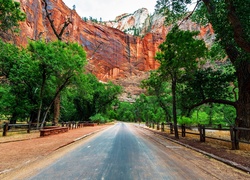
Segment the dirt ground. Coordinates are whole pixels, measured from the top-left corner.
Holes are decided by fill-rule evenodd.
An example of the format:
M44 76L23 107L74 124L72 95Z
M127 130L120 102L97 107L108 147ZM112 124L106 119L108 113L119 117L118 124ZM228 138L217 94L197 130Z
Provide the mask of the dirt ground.
M250 144L246 144L240 143L240 150L232 150L231 147L232 147L231 142L218 141L218 140L206 138L206 142L200 142L199 137L200 136L190 134L186 134L186 137L181 137L181 135L179 135L179 139L177 140L174 136L174 134L170 134L168 128L166 131L162 133L162 132L156 130L152 130L162 135L171 140L176 141L194 148L207 153L213 156L214 155L226 161L232 161L232 164L237 163L239 167L242 166L244 170L245 169L250 173L248 170L250 170ZM219 137L224 139L228 139L230 136L229 132L219 131L215 132L206 132L206 136L213 137Z
M15 170L24 166L28 164L43 158L47 156L53 152L76 141L89 135L110 127L110 125L98 125L100 126L89 127L85 127L77 129L70 130L67 132L55 135L48 136L44 137L40 137L40 132L33 132L29 134L17 134L4 137L0 137L0 150L1 148L0 155L1 159L0 168L0 178L1 180L1 175Z
M0 180L2 175L20 168L28 164L36 161L47 156L53 152L67 145L77 141L77 139L82 138L92 133L94 133L104 129L110 127L110 125L102 125L100 126L90 127L86 127L77 129L69 130L69 132L59 134L45 137L39 137L39 132L34 132L30 134L20 134L4 137L0 137L0 155L1 159L0 168ZM160 131L154 130L154 131L163 135L167 138L180 142L195 148L206 152L210 154L236 163L241 166L246 167L246 169L250 169L250 145L246 145L240 144L240 150L231 150L231 144L226 142L217 141L212 139L206 139L206 142L204 143L199 142L199 137L192 135L188 135L184 138L180 137L180 139L176 140L173 135L169 135L169 131L162 133ZM224 136L224 134L222 133L219 135Z

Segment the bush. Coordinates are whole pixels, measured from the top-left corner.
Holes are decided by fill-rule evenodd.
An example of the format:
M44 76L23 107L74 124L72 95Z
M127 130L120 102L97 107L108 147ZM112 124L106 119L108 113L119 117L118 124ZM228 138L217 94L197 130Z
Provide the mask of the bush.
M191 118L183 116L179 118L178 119L178 124L183 125L183 124L188 125L193 125L194 123Z
M104 123L108 122L108 119L101 114L99 112L98 114L94 114L96 115L90 117L89 119L94 123Z

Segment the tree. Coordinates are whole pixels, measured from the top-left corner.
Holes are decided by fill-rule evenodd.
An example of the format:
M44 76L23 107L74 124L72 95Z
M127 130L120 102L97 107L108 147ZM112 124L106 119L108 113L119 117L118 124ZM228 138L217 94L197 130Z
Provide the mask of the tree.
M26 49L18 49L15 45L4 43L0 44L4 52L0 54L1 62L1 71L4 81L1 85L1 95L4 100L8 92L10 98L5 104L3 109L8 110L7 112L3 112L2 114L11 115L11 123L15 123L18 118L25 118L29 117L31 122L41 122L41 118L45 121L52 106L56 96L69 85L76 76L83 73L83 69L86 62L86 54L81 46L75 43L66 43L59 41L51 42L47 43L43 41L31 41ZM55 92L56 86L58 88Z
M196 36L199 34L196 32L184 31L180 30L175 26L168 34L165 41L159 46L160 52L157 52L156 59L160 62L160 66L159 70L164 78L169 79L171 83L172 103L172 109L174 125L175 133L175 138L179 138L178 132L177 119L177 99L176 94L177 88L177 84L179 80L182 76L186 74L191 73L197 68L198 63L197 59L205 56L206 49L205 44L203 40L194 39L194 36ZM191 50L195 49L195 51Z
M228 104L228 102L232 101L238 98L234 96L236 95L233 89L234 88L234 83L236 80L234 73L235 73L234 68L229 64L223 64L218 67L214 66L213 68L209 67L208 68L198 69L192 75L188 74L182 77L181 81L186 84L181 90L181 105L183 110L188 109L189 111L188 113L194 108L198 106L197 102L199 102L202 100L207 100L207 103L213 103L208 100L211 99L218 99L220 98L225 100L225 104L232 106L234 104Z
M196 15L200 20L205 18L207 22L211 23L216 34L216 38L225 51L234 67L235 67L238 84L238 97L236 101L227 101L227 104L230 104L234 106L236 110L236 125L242 127L250 128L250 113L249 115L250 107L250 70L249 72L250 64L249 60L250 56L250 20L249 22L250 13L249 9L246 7L250 7L250 1L230 0L219 1L211 0L202 0L197 2L197 6L194 7L197 8ZM168 19L173 19L178 20L175 15L180 14L184 17L188 18L192 15L194 11L191 12L191 14L187 15L187 10L186 6L192 2L190 1L178 1L178 6L174 6L171 2L175 2L177 1L163 0L158 0L156 8L162 13L166 12L170 12L175 16L168 17ZM246 131L242 131L240 134L241 137L245 139L250 139L250 133ZM209 102L224 103L225 105L225 100L219 99L210 99ZM207 100L203 100L197 104L207 103Z
M63 24L62 28L60 27L58 32L57 29L54 23L54 21L51 16L52 14L49 10L47 0L43 0L45 12L45 14L48 20L53 31L54 35L56 35L57 39L60 41L64 40L63 39L63 34L67 27L72 23L70 18L68 16L65 20ZM60 111L60 93L58 93L54 101L54 118L53 122L57 122L59 121ZM59 88L59 87L56 87L58 92Z
M142 81L141 86L142 88L146 88L148 93L151 95L155 95L157 99L157 101L162 109L164 110L166 118L166 122L170 122L171 120L171 116L172 110L170 109L171 107L171 103L172 99L170 95L171 91L169 87L169 83L164 80L160 72L156 70L157 71L151 71L150 75L148 79Z
M57 96L63 89L69 85L72 79L79 74L83 73L83 68L86 63L86 54L82 47L75 43L66 43L59 41L52 42L48 43L42 41L30 42L28 49L30 53L33 60L38 62L39 68L40 68L38 72L40 76L40 81L39 87L40 93L40 102L37 120L39 123L41 112L41 108L43 105L43 99L45 91L45 85L49 88L55 87L56 91L52 93L53 97L49 104L47 104L46 110L45 114L43 118L42 125L45 121L48 113L54 101ZM53 123L57 125L57 121Z
M1 87L5 89L5 91L2 91L3 98L5 97L4 92L8 92L9 98L6 102L3 109L6 111L1 113L10 116L10 122L14 125L19 117L23 119L29 117L36 104L36 100L37 98L34 93L35 87L35 83L37 82L36 73L38 69L35 63L31 59L24 49L18 49L15 45L1 42L1 48L2 52L0 55L1 63L0 61L1 67L1 79L3 80L1 83Z
M76 111L75 117L80 120L84 121L88 121L90 117L95 115L98 114L107 115L108 110L113 107L112 106L113 102L117 100L118 96L121 92L121 87L113 84L114 83L108 82L110 83L103 83L99 82L97 78L94 75L90 74L79 74L77 78L75 78L71 88L70 91L73 91L74 93L73 97L71 99L71 105L75 107ZM65 103L66 104L64 101L63 107Z
M133 122L135 118L134 109L132 105L128 102L120 102L120 103L117 110L117 114L118 120L128 122Z
M9 78L10 72L13 67L19 58L19 51L18 47L10 43L6 43L1 40L0 41L0 77L3 79L7 80Z
M7 36L6 36L10 30L12 34L13 33L18 31L19 24L17 23L20 21L24 21L26 16L25 15L20 9L20 3L12 0L0 0L0 37L4 38L4 39L9 37Z

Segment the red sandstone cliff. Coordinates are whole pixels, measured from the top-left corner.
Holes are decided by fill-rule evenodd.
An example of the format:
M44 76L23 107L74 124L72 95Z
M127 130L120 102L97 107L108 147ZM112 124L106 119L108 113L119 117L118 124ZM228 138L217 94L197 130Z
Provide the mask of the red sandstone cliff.
M141 26L138 20L148 22L149 16L146 9L139 10L129 15L120 16L115 22L106 23L106 25L96 24L89 22L84 22L81 18L75 11L70 9L60 0L48 0L48 9L51 13L53 19L58 31L62 28L63 24L68 17L73 22L67 28L63 36L63 41L77 41L87 52L89 62L87 69L94 74L101 80L115 79L120 77L124 78L142 72L158 68L158 63L153 59L157 50L158 45L163 42L167 32L167 28L163 24L164 19L161 16L157 15L152 16L150 31L146 33L147 24L145 22L141 32L145 34L143 38L137 37L123 33L124 27L128 28L134 26ZM20 0L23 11L26 13L27 17L26 21L21 24L21 29L19 43L24 45L28 43L28 39L37 39L42 38L48 40L55 40L56 38L45 15L44 6L41 0ZM192 30L200 30L200 27L189 22L184 24L184 28ZM201 32L206 35L208 28L203 28Z
M154 56L158 46L162 41L162 36L166 36L163 33L161 37L151 33L147 34L144 38L135 37L131 35L126 34L119 30L114 28L98 24L94 24L90 22L84 22L77 14L74 10L70 10L61 0L50 0L48 3L48 8L54 21L55 25L58 29L58 31L62 28L63 24L67 18L70 18L72 22L67 28L63 36L63 41L76 41L83 46L83 47L87 52L89 63L87 67L89 71L96 75L101 80L113 79L119 77L126 77L132 74L136 74L141 71L146 71L157 68L158 64L154 61ZM26 45L29 39L33 39L36 40L40 38L48 40L55 40L56 38L45 15L44 6L41 0L20 0L23 10L26 14L27 18L25 22L21 24L21 29L20 36L17 41L22 45Z
M94 23L90 22L85 22L75 11L70 9L60 0L47 0L48 5L48 9L56 27L59 32L67 18L73 22L67 27L63 36L64 41L75 41L82 45L87 53L88 61L87 70L97 76L97 78L104 81L111 80L117 80L117 83L124 85L124 83L129 87L134 85L138 87L140 79L145 78L145 72L146 72L152 69L156 69L159 65L154 59L155 54L159 46L164 40L169 28L164 26L164 18L159 15L155 14L151 17L146 9L142 9L137 11L132 14L126 14L118 16L115 21L111 22ZM21 30L20 35L17 39L19 44L26 45L29 39L37 40L41 38L48 41L57 39L53 32L53 31L45 14L44 5L41 0L20 0L21 6L27 17L25 22L21 23ZM207 40L211 40L211 26L202 27L189 21L181 25L181 29L198 30L201 32L201 37ZM122 31L129 33L138 31L131 31L131 28L139 30L140 37L126 34ZM140 89L135 90L131 87L133 89L133 93L139 94Z

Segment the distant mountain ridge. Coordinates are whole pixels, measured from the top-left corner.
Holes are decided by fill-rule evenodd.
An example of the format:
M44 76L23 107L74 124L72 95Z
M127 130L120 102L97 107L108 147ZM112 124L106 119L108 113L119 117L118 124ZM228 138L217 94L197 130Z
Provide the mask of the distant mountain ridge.
M115 21L110 21L103 23L107 26L115 28L120 30L126 33L134 36L138 36L142 37L146 35L148 33L156 33L164 26L164 22L165 18L162 15L154 13L152 16L146 8L142 8L137 10L134 13L130 14L126 13L118 16L116 17Z

